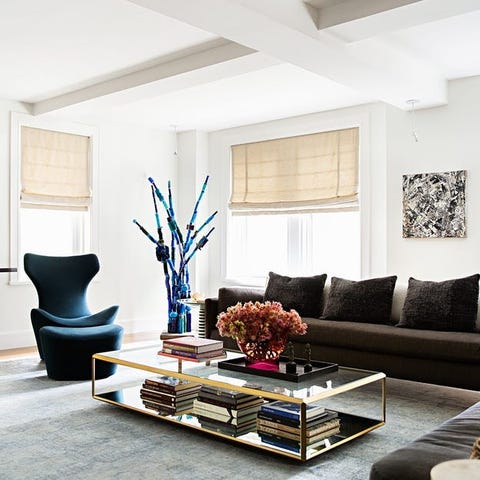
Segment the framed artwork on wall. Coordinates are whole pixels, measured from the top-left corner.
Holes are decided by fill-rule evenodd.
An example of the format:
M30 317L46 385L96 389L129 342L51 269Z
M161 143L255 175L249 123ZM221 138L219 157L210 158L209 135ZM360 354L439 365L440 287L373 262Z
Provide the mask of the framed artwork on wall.
M403 191L403 238L435 238L466 237L465 210L465 194L466 170L448 172L415 174L409 175L403 175L402 187Z

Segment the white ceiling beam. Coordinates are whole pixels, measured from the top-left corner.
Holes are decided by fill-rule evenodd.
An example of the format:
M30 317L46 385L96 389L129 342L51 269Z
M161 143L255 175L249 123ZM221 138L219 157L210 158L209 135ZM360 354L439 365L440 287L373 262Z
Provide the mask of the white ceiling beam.
M389 11L413 3L419 2L422 0L372 0L366 1L350 0L346 0L339 2L322 6L320 2L313 0L306 0L307 3L317 8L318 15L318 19L317 23L318 29L324 29L349 22L365 18L377 14Z
M201 2L188 0L129 0L136 4L215 34L329 79L363 93L369 96L401 108L406 108L406 101L411 98L420 98L422 107L446 103L446 81L436 72L418 61L399 55L389 46L388 51L388 59L389 67L385 69L382 61L374 58L358 57L355 50L325 31L314 32L316 25L303 1L289 2L289 9L285 5L275 11L276 2L269 0L202 0ZM387 51L378 46L376 50L382 58ZM413 72L422 72L422 76Z
M319 29L326 29L342 40L349 42L359 41L368 38L372 38L385 33L396 31L455 16L469 13L480 9L480 0L376 0L370 1L346 0L341 3L318 9L318 23Z
M222 39L209 42L203 46L203 50L196 47L194 52L168 60L152 66L61 95L56 96L33 104L33 114L38 115L80 104L93 100L104 106L118 104L118 101L129 102L140 100L153 93L157 94L204 83L277 64L277 60L270 58L242 45Z

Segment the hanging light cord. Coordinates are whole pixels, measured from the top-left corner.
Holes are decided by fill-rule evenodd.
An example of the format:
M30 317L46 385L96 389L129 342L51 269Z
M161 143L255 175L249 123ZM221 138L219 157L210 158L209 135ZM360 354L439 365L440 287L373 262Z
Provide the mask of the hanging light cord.
M407 101L407 103L411 105L411 113L412 131L412 135L415 141L416 142L420 141L419 140L416 130L415 106L416 103L418 103L418 100L414 99L412 99Z
M178 155L178 140L177 131L177 127L176 125L172 125L174 131L175 139L174 150L173 154L176 158Z

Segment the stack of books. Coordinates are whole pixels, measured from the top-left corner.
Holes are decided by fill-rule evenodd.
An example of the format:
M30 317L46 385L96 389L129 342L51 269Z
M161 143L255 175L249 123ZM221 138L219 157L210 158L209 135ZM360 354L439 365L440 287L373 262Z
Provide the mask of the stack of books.
M262 442L295 452L300 452L301 440L300 411L300 405L281 401L275 401L262 405L258 413L257 424L257 432L260 437ZM340 420L337 412L327 410L321 406L315 405L306 405L306 443L308 447L315 448L324 444L326 439L332 436L340 433Z
M195 360L206 360L216 358L225 358L225 354L222 341L201 338L193 337L181 337L177 338L164 339L162 351L157 352L161 355L170 356L177 358L183 358Z
M192 410L194 399L197 398L201 385L193 382L172 377L166 376L161 376L154 378L148 378L144 381L140 390L140 397L145 407L164 415L178 415Z
M218 389L214 387L203 385L198 395L198 398L194 400L193 414L196 415L202 427L228 435L236 437L255 430L258 410L264 402L260 397L236 391L223 389Z

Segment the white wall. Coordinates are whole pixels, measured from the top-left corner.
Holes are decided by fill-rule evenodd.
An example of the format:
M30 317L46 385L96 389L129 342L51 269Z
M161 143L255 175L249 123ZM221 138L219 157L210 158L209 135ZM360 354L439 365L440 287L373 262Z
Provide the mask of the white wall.
M154 245L149 242L131 221L136 218L155 234L155 224L148 176L154 177L159 184L165 184L169 178L176 184L176 166L172 159L174 148L174 134L124 126L99 125L99 189L96 193L99 197L99 255L101 270L89 288L89 304L93 312L114 304L120 304L118 323L124 326L127 332L140 331L166 330L167 319L166 295L161 264L156 260ZM32 285L8 285L8 275L0 274L0 349L34 345L29 316L30 309L37 305L37 295ZM9 257L9 152L10 110L25 112L21 104L10 102L0 102L0 178L1 186L0 199L0 266L7 266Z
M227 208L230 184L229 163L229 146L233 144L359 125L361 129L360 145L363 261L362 272L363 277L398 274L400 283L406 283L409 276L424 279L439 280L472 274L480 270L480 143L477 139L480 123L480 76L451 82L448 106L416 111L416 119L419 143L412 141L410 113L380 104L365 105L214 132L188 132L178 136L178 158L174 158L175 143L174 134L130 127L100 125L100 244L101 276L90 287L90 303L93 311L115 303L120 305L119 322L129 331L164 330L167 322L166 296L161 265L156 261L154 249L131 221L135 217L151 231L155 231L152 201L146 178L152 175L163 190L170 178L175 188L179 224L183 231L205 175L210 173L210 180L200 219L218 209L219 213L213 224L216 229L206 247L197 255L194 267L194 288L210 296L226 283L224 268ZM467 169L467 239L402 239L402 198L401 183L403 174L452 170ZM28 310L38 301L32 286L9 286L7 274L0 274L0 350L33 344ZM27 112L25 105L0 100L0 266L7 266L9 257L9 152L10 110Z
M361 220L362 276L381 275L386 271L386 185L385 105L373 104L290 118L215 132L209 134L209 162L211 174L214 180L210 193L210 208L219 210L215 242L209 248L209 294L215 295L220 285L226 285L225 271L227 220L227 205L229 200L230 178L230 145L337 129L360 126L360 180L361 186L360 199L362 216Z
M208 166L208 133L199 131L189 131L178 135L178 156L177 160L178 174L179 199L177 208L181 231L186 233L186 226L190 221L194 207L202 188L204 180L209 173ZM206 246L197 252L189 264L191 292L204 294L208 280L208 255L210 244L210 239ZM213 211L209 211L209 193L211 189L211 184L215 179L209 178L206 191L200 202L195 227L199 228ZM203 230L197 240L207 233L211 227L215 226L215 219ZM189 253L193 251L193 244ZM213 238L215 233L208 238Z
M410 276L420 279L436 281L480 272L480 143L479 138L480 126L480 76L449 82L449 102L447 106L416 111L416 129L420 140L416 144L411 133L411 114L391 107L387 111L388 181L387 263L388 272L399 276L399 282L406 283ZM449 171L467 169L466 206L467 238L444 238L424 239L402 238L402 175L407 174Z

